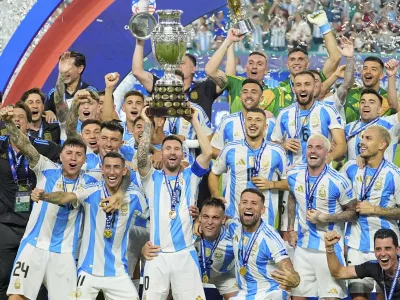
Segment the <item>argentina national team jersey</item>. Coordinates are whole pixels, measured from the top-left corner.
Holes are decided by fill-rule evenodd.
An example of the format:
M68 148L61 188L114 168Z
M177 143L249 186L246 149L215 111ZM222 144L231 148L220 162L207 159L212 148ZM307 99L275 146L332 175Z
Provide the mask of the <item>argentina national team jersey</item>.
M396 220L391 220L380 217L360 215L357 220L348 224L346 230L346 244L350 247L365 252L374 252L374 235L376 231L382 228L391 229L399 236L399 229ZM373 205L385 208L392 208L400 206L400 170L393 163L386 161L371 189L367 194L366 200ZM351 160L345 164L342 171L353 183L353 188L356 198L360 199L363 178L366 170L366 179L367 187L376 170L366 166L362 169L358 168L355 160Z
M371 121L368 125L360 120L352 122L346 125L345 130L345 134L348 148L347 155L348 160L352 160L359 156L360 152L360 144L363 130L356 134L359 129L365 126L364 130L368 128L368 126L374 125L378 125L382 126L388 130L392 139L390 144L385 151L384 156L388 161L393 162L398 142L398 138L400 134L400 123L398 119L398 114L393 114L395 115L379 117L376 121Z
M263 221L260 233L256 239L251 251L247 267L247 272L244 276L239 273L242 263L241 250L243 246L243 239L246 248L248 243L254 233L248 233L244 232L244 236L242 240L242 226L238 219L233 219L229 221L228 230L233 240L233 248L235 256L236 276L239 288L239 295L243 294L245 298L240 297L239 299L254 299L256 295L260 295L279 290L279 284L271 276L272 272L278 268L278 263L283 260L289 258L285 245L278 232L272 227ZM282 291L282 299L286 299L287 292Z
M212 147L221 150L227 143L232 142L237 140L241 140L245 138L245 129L244 125L245 119L242 112L237 112L223 117L220 124L216 130L211 142ZM276 122L275 118L268 118L267 123L268 125L266 135L266 139L270 141Z
M322 102L316 101L310 110L300 110L300 120L296 121L296 113L298 109L298 103L295 103L288 107L281 110L277 118L275 129L271 137L272 141L282 143L287 139L292 138L297 138L300 142L300 149L296 154L287 150L289 165L306 161L306 146L308 138L313 134L318 133L323 135L331 141L331 136L330 131L334 129L344 129L344 124L339 114L336 109ZM296 128L296 123L298 127Z
M325 247L324 236L325 232L334 230L343 236L345 226L344 222L313 224L306 219L308 207L306 196L306 184L305 177L307 166L305 162L294 167L288 171L287 178L289 187L296 199L296 216L298 220L298 236L297 247L306 248L325 251ZM313 209L326 214L334 214L342 212L342 207L355 199L350 180L345 176L327 165L326 173L322 177L315 190L312 205ZM343 250L343 239L339 243L335 244L335 249L339 250ZM317 177L310 176L310 190L316 181Z
M156 170L152 167L149 172L145 177L141 177L150 210L150 217L151 221L150 228L150 239L153 244L160 246L162 252L176 252L184 249L194 244L192 228L193 224L193 220L188 209L190 205L196 205L199 184L203 175L208 171L201 168L195 160L195 163L189 167L182 170L179 175L178 182L179 187L178 198L178 202L175 209L176 213L176 219L169 219L169 213L171 209L171 198L162 171ZM167 176L171 184L171 188L175 186L175 180L176 176Z
M234 254L233 249L232 238L225 226L221 226L221 235L220 240L210 260L209 258L210 254L214 246L215 241L210 241L203 239L205 247L205 254L207 263L206 265L208 278L212 280L216 277L224 273L233 272L234 270ZM195 241L195 247L198 254L202 275L204 274L203 263L203 259L201 249L202 238Z
M134 148L135 140L132 134L133 133L129 133L128 128L126 122L121 122L120 124L124 129L123 140L123 144L120 149L121 154L123 155L126 161L132 161L133 157L135 153L136 152Z
M115 276L127 274L127 262L126 253L128 242L128 234L132 219L135 214L139 214L144 217L148 217L148 209L143 195L136 186L130 185L124 197L122 207L113 213L113 220L111 224L112 237L108 238L104 237L104 231L106 227L106 214L100 204L101 199L106 198L104 180L96 183L85 186L85 191L77 193L78 201L83 207L85 214L82 240L79 257L78 268L78 272L82 270L90 274L97 276Z
M335 92L335 93L321 100L322 102L331 106L334 107L339 114L344 124L346 123L345 112L344 107L344 103L343 105L338 97L337 92Z
M101 159L99 154L94 153L92 149L88 147L87 148L86 155L86 159L85 163L82 167L82 170L86 170L88 171L101 168Z
M82 214L80 208L74 208L70 205L57 205L43 201L34 202L32 211L24 235L23 240L38 248L58 253L75 253L81 225ZM41 155L36 167L32 168L37 178L37 188L44 189L45 193L64 191L64 184L67 192L72 192L72 190L82 191L84 185L96 181L91 176L82 172L76 180L67 179L62 176L62 166L54 163Z
M242 191L247 188L258 188L251 182L252 172L254 169L257 158L261 155L260 170L258 176L271 181L277 181L279 176L282 180L286 178L286 172L287 162L285 150L280 146L264 140L263 145L259 148L254 150L249 148L245 139L228 143L223 149L212 167L212 172L217 175L221 175L223 173L227 173L227 184L223 194L226 201L226 215L232 217L238 217L238 205ZM278 210L279 194L278 190L262 190L265 197L265 204L266 210L263 218L270 226L277 226L278 214ZM259 153L262 149L262 154Z

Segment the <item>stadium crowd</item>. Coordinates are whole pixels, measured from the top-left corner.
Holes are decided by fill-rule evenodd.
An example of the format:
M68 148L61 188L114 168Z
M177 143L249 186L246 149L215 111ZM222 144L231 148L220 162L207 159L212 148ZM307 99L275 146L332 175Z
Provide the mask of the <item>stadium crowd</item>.
M262 81L268 70L268 57L261 48L249 54L244 69L247 77L236 76L235 48L246 38L236 29L222 30L226 33L205 67L208 78L202 81L193 81L197 63L195 56L187 53L175 75L183 81L192 114L186 117L157 117L149 115L149 106L140 92L132 90L125 94L122 108L127 120L120 123L114 104L113 93L121 76L112 70L104 76L105 89L101 91L83 80L86 58L81 52L69 51L60 55L56 87L46 96L38 87L27 90L16 104L1 108L0 163L0 299L96 299L101 291L104 299L155 299L198 300L206 299L204 285L213 284L224 299L282 300L315 297L326 299L367 299L373 291L379 299L400 299L399 265L400 171L396 163L400 157L396 149L400 134L400 101L397 97L396 84L399 62L393 59L385 62L372 55L363 60L362 87L354 87L356 41L345 35L336 40L333 9L309 12L306 19L319 34L328 54L321 71L309 69L308 49L300 42L289 50L286 63L290 73L289 78L272 89ZM137 39L132 62L132 73L150 95L155 92L157 77L144 68L144 42ZM210 124L212 104L225 89L229 95L230 114L224 117L214 131ZM265 12L293 11L294 2L272 3ZM343 9L343 14L358 14L352 7L367 3L350 1L347 8L340 2L329 3ZM155 97L150 104L175 108L175 100L161 102ZM387 91L379 85L385 72L388 77ZM340 77L343 81L333 94L329 89ZM250 3L259 12L258 1ZM225 71L220 68L226 56ZM346 63L339 67L342 57Z

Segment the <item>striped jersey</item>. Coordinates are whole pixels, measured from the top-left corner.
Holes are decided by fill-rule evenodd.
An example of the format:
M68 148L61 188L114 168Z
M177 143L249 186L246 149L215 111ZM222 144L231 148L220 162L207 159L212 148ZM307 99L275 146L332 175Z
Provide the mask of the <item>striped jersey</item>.
M218 127L215 132L211 142L212 147L221 150L227 143L235 141L244 139L246 135L245 130L245 117L241 111L236 113L230 114L223 117ZM267 121L268 125L266 135L266 139L270 141L275 125L275 118L268 118Z
M221 175L223 173L227 173L227 181L226 188L223 194L226 201L226 215L233 217L239 217L238 210L238 206L242 191L247 188L258 188L251 182L251 177L255 176L254 169L258 163L256 158L261 157L260 168L258 176L271 181L277 181L278 178L285 179L286 177L287 160L285 151L280 146L264 140L260 148L256 149L251 149L245 139L228 143L223 149L212 167L212 172L217 175ZM266 209L263 218L265 222L272 226L278 225L278 210L279 194L278 190L262 190L265 197L265 205Z
M200 50L198 51L203 52L210 50L214 39L213 35L210 30L204 31L202 31L200 30L195 37L195 41L198 43L199 47L200 48L196 50Z
M279 290L279 284L271 276L272 272L278 268L278 263L283 260L289 258L286 248L282 239L276 230L265 222L261 223L262 228L252 248L248 263L246 268L248 272L243 276L238 272L243 265L243 259L241 254L243 246L247 249L249 241L254 233L243 232L241 223L236 219L232 219L228 225L228 230L233 240L233 249L235 257L236 276L239 289L239 295L244 295L239 299L255 299L256 297L269 292ZM286 297L281 298L286 300ZM285 294L287 292L281 291Z
M313 134L318 133L323 135L331 141L331 135L330 131L334 129L343 129L344 125L343 121L337 111L331 106L318 101L315 101L311 108L309 110L298 110L298 104L296 103L284 109L282 109L277 118L275 129L271 137L272 141L282 143L289 138L296 138L300 140L300 150L296 153L289 151L287 153L288 155L289 165L306 161L306 147L308 138ZM300 117L296 117L298 111L299 111Z
M176 218L172 220L169 216L172 200L162 170L155 170L152 166L149 172L145 177L141 177L145 193L150 209L150 239L153 244L160 246L162 252L176 252L191 246L194 242L192 230L193 220L188 209L190 205L196 205L197 196L199 184L203 175L208 171L201 168L196 161L189 167L184 169L179 174L177 187L178 193L178 201L175 208L176 214ZM172 190L175 186L176 176L166 176L171 185Z
M321 100L323 103L330 105L336 109L336 110L339 114L344 124L345 123L346 123L345 111L344 110L344 105L338 97L337 92L335 92L335 93Z
M58 205L42 201L34 202L30 217L23 238L23 240L38 248L58 253L75 253L81 225L82 214L80 208L75 208L70 205ZM32 168L37 178L37 188L42 189L47 193L63 191L71 192L74 191L83 191L83 186L96 180L89 175L82 172L77 179L73 180L66 178L62 175L62 166L54 163L45 157L41 155L36 166Z
M324 233L333 230L344 236L344 222L313 224L306 219L308 207L308 201L306 198L306 181L305 176L307 168L307 164L303 163L294 167L288 171L287 177L289 188L295 197L296 201L296 215L298 222L298 237L297 246L304 248L308 248L318 250L325 251ZM312 199L312 209L327 214L336 214L343 211L342 207L355 199L350 180L340 173L329 166L327 166L326 172L322 177L314 191ZM310 191L318 177L309 176ZM340 242L335 245L336 250L343 251L343 242Z
M389 132L392 138L391 143L385 151L384 158L393 163L398 142L398 138L400 135L400 123L398 119L398 114L393 114L395 115L379 117L376 122L372 121L368 123L365 123L360 120L352 122L346 125L345 130L345 134L347 142L347 156L348 160L356 159L357 155L359 157L361 145L360 144L362 136L362 131L356 134L358 130L362 127L366 126L364 130L368 128L368 126L375 125L379 125L385 127Z
M96 183L85 186L85 191L77 193L78 201L83 207L85 214L82 240L80 250L78 266L78 271L82 270L90 274L97 276L116 276L128 273L126 252L129 238L128 234L132 219L135 213L145 217L148 213L147 204L143 195L136 186L130 185L124 197L121 209L114 212L110 229L113 235L109 238L104 237L104 231L106 227L106 214L100 205L101 199L106 198L106 188L104 180Z
M121 124L120 124L124 129L123 140L123 144L120 149L121 154L122 154L127 161L132 161L134 154L136 151L134 148L135 139L134 138L132 134L133 133L129 133L128 128L126 122L121 122Z
M94 153L92 149L88 147L87 148L86 155L86 159L85 163L82 167L82 170L86 170L91 171L89 170L97 169L101 168L101 158L99 154Z
M382 228L393 229L399 237L399 229L396 220L391 220L380 217L371 216L367 216L359 214L358 220L348 224L346 230L346 244L350 247L365 252L374 252L374 235L376 231ZM386 161L383 166L371 189L367 194L366 200L373 205L388 208L392 208L400 206L400 170L393 163ZM376 170L367 166L362 169L358 168L355 160L351 160L345 164L342 171L353 183L353 190L357 199L362 198L360 197L363 179L365 174L367 187Z

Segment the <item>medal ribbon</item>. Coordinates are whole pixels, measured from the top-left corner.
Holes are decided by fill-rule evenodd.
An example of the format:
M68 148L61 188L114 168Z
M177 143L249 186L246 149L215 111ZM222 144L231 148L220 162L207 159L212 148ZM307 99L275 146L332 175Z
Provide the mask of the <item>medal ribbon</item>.
M113 224L114 220L114 214L112 213L107 213L106 211L106 220L105 231L111 231L111 228ZM111 196L107 189L104 180L102 183L103 192L106 199L107 198Z
M358 129L353 131L346 136L346 142L347 142L353 137L357 135L361 132L365 130L368 127L374 124L378 121L379 121L380 117L378 117L368 123L363 125L359 128ZM360 121L359 119L354 126L353 128L356 127L357 124L361 122Z
M261 161L262 155L267 145L267 142L264 138L260 149L258 155L253 156L255 160L254 165L253 172L252 176L257 177L258 177L261 165ZM244 140L247 147L254 153L253 149L252 149L245 139L245 140Z
M399 277L400 273L400 264L399 259L400 261L400 257L398 254L398 265L397 270L393 279L392 285L388 297L387 294L386 287L384 283L384 289L385 299L388 300L392 300L392 299L396 285L397 285L397 281Z
M207 264L211 259L218 245L222 238L224 232L223 227L221 227L221 231L216 241L214 241L209 257L206 257L205 249L206 249L205 245L204 240L205 239L201 238L200 248L202 259L202 274L207 275L208 270L207 265Z
M248 263L248 261L250 257L251 251L258 236L261 231L263 223L262 219L261 221L260 219L260 224L258 228L249 241L248 246L246 251L245 248L243 241L244 241L243 236L244 238L244 230L242 225L242 232L241 241L242 245L241 252L242 263L242 267L246 267Z
M360 200L362 201L366 200L367 196L371 189L378 176L384 165L386 160L384 159L383 158L380 164L372 177L368 186L366 186L366 182L367 168L369 167L365 166L365 168L362 185L361 188Z
M17 185L18 183L18 179L17 170L21 163L22 159L24 160L24 173L27 184L28 186L29 184L29 179L28 175L29 169L29 164L27 159L22 155L17 159L17 155L15 151L13 150L11 145L9 143L8 148L8 156L10 167L14 181ZM13 152L16 160L16 162L14 162Z
M244 117L242 112L239 113L239 114L241 126L244 137L246 137L246 133L244 123Z
M42 120L41 125L38 132L38 137L42 139L43 137L43 133L44 129L43 128L43 122Z
M297 102L296 106L295 117L295 134L294 138L298 138L300 137L300 133L303 127L304 123L300 124L301 122L301 117L300 112L299 105ZM313 104L308 111L308 114L304 116L305 120L308 118L314 108L316 104L316 102L315 100Z
M178 195L177 190L178 192L179 184L178 179L180 174L180 170L178 173L175 180L174 188L173 190L170 182L167 177L167 176L164 171L162 171L167 187L167 188L171 198L171 211L175 211L175 207L178 202L179 202Z
M171 123L170 119L172 118L168 118L168 122L169 130L170 134L174 134L174 136L177 132L176 124L178 119L179 118L174 118L174 119Z
M312 209L313 200L313 196L318 185L321 180L327 171L327 166L325 163L325 166L321 173L318 176L314 184L310 190L309 178L310 176L307 167L305 174L306 196L307 205L307 209L310 210Z

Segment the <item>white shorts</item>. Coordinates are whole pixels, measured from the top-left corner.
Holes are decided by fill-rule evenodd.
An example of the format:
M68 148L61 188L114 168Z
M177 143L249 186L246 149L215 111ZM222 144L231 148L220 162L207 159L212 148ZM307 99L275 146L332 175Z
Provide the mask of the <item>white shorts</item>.
M149 228L146 228L138 226L132 225L129 231L129 240L127 252L128 266L128 275L132 278L134 271L138 261L141 256L141 251L146 242L150 240L150 232Z
M232 271L224 273L221 274L215 277L211 277L210 281L209 282L210 284L214 284L220 295L224 295L234 293L239 291L234 271L232 269Z
M112 276L108 277L100 276L95 276L83 271L79 271L77 285L77 299L84 300L95 300L100 290L104 293L104 298L108 300L135 300L139 299L138 294L130 278L127 274L118 276Z
M377 284L375 284L375 279L368 277L361 279L349 279L349 293L370 293L376 288L377 293L383 292ZM348 247L347 260L347 265L350 266L358 265L372 260L376 260L376 256L375 256L374 252L367 252L369 253L362 252L357 249L352 248Z
M259 292L255 295L251 295L251 299L256 300L289 300L290 298L290 293L287 292L282 290L277 290L269 292L262 291L264 292ZM240 291L237 296L230 298L230 300L245 300L249 298L249 296L246 291Z
M72 253L56 253L37 248L28 243L22 242L19 248L14 264L9 286L7 292L8 295L22 295L29 299L36 299L42 283L47 287L49 299L66 300L76 299L76 279L77 281L75 259Z
M300 274L300 283L298 287L292 289L292 295L295 296L308 297L331 298L344 298L347 296L346 289L346 281L342 280L337 280L332 277L327 262L326 252L318 250L301 248L296 246L294 254L293 263L294 269ZM344 257L343 252L339 253L336 253L342 265L344 265Z
M156 257L151 260L147 261L144 270L144 277L143 284L144 286L143 299L150 300L160 300L167 299L171 287L172 291L173 300L205 299L205 296L201 279L197 253L193 246L187 248L178 252L170 253L161 253Z

